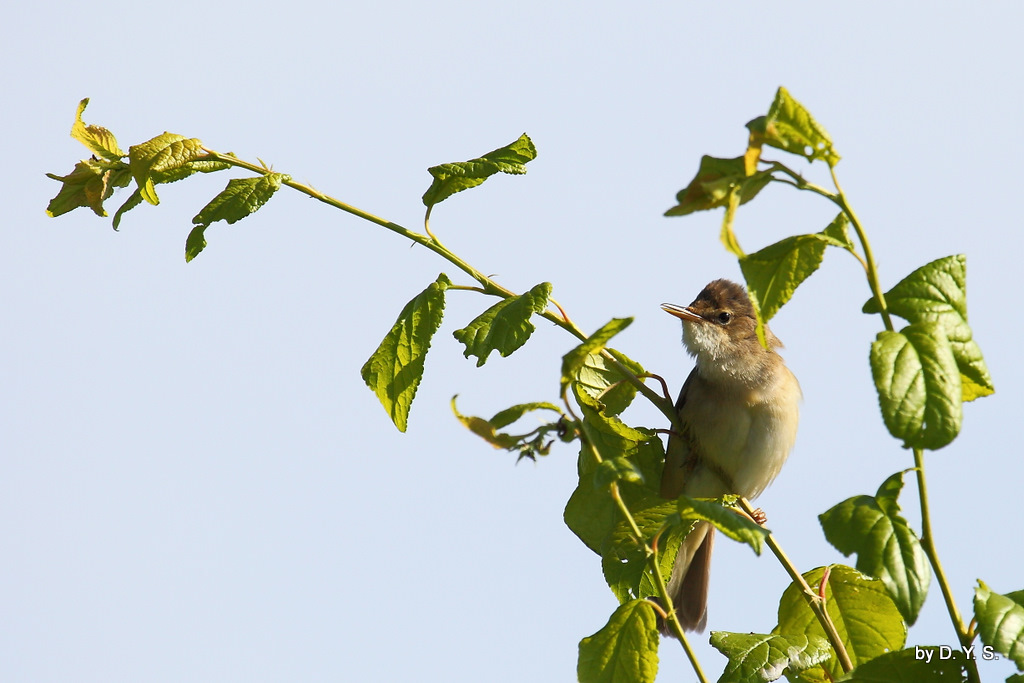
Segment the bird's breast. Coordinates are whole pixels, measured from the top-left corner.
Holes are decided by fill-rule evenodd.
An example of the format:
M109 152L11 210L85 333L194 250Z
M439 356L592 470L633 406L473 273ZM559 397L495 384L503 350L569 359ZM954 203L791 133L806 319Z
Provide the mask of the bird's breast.
M749 498L755 498L774 480L786 460L795 441L801 393L796 379L786 367L779 364L773 381L754 388L738 387L725 391L696 375L690 385L680 415L700 459L684 485L684 492L690 496L711 497L735 492Z

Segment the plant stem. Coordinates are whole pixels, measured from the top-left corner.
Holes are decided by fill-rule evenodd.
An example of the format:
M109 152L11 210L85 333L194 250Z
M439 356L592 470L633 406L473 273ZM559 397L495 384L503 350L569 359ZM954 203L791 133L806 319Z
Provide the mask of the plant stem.
M870 244L862 225L850 206L838 180L834 167L830 165L830 174L836 190L835 194L807 182L782 164L773 163L774 167L793 178L792 184L801 189L806 189L832 200L848 218L857 235L864 253L863 263L871 292L878 304L885 328L889 331L896 331L879 281L877 267ZM935 546L931 523L922 449L914 449L914 455L922 523L921 544L928 558L940 587L946 607L962 648L970 647L973 638L963 620L954 598ZM975 659L967 658L965 662L969 680L973 683L981 682Z
M474 268L444 245L431 234L428 226L426 235L412 231L399 224L384 219L325 194L308 185L288 179L284 184L317 200L392 231L434 252L460 269L481 284L483 293L504 298L515 296L514 292L500 285ZM606 350L601 349L602 356L614 366L625 378L633 386L650 401L678 427L678 418L672 406L656 393ZM272 171L264 166L256 165L233 156L206 149L209 159L223 162L262 175L269 175ZM546 310L539 315L564 329L581 341L586 341L589 337L566 316ZM425 225L429 225L429 209L425 218Z
M319 201L392 231L434 252L450 262L482 285L484 293L504 298L515 297L515 293L484 275L442 244L430 234L426 235L410 230L401 225L377 216L325 194L308 185L290 179L282 181L284 184ZM206 158L227 163L261 175L267 175L271 173L269 169L243 160L231 155L222 154L208 148ZM572 322L546 310L540 315L566 330L582 341L588 339L586 335Z
M660 571L657 560L657 554L653 553L649 562L656 584L659 589L659 597L669 609L666 618L671 627L673 635L678 639L699 681L707 683L707 679L703 671L695 652L690 644L682 627L667 591L666 583Z
M435 252L458 267L483 286L487 293L507 297L514 296L513 293L482 274L430 236L417 233L391 221L384 219L325 194L308 185L288 179L283 181L283 184L331 206L383 227ZM230 155L225 155L207 149L210 159L224 162L263 175L271 173L268 169L250 163Z
M885 326L888 331L894 331L894 326L888 310L878 277L877 268L870 245L865 232L858 218L849 205L838 181L834 167L830 166L830 171L837 193L833 200L847 216L857 235L863 249L869 286L879 306L880 312Z
M771 165L773 170L777 170L783 172L793 180L786 180L772 177L774 181L792 185L800 189L810 191L820 195L834 202L838 199L835 194L821 187L806 180L798 173L779 162L771 161L764 161Z
M962 648L970 647L973 639L964 623L952 593L950 584L940 561L934 541L930 518L930 511L924 467L923 449L914 449L915 466L921 513L921 544L934 572L945 602L946 607ZM975 658L966 658L967 671L970 683L980 683L980 678Z
M973 639L965 625L952 593L951 587L943 569L934 541L930 518L930 511L924 466L923 449L914 449L915 469L917 478L922 525L921 544L928 558L940 587L946 607L962 648L969 647ZM864 252L868 282L878 306L885 326L888 331L895 330L878 277L878 272L869 241L859 220L847 201L838 180L834 167L830 166L830 171L837 193L834 200L848 217L857 234ZM972 658L965 658L969 682L980 683L980 678L976 661Z
M698 678L701 683L709 683L691 646L682 628L674 609L658 565L657 553L651 546L646 546L647 554L647 564L652 571L662 604L666 606L666 620L670 625L673 633L678 639ZM613 482L610 487L610 494L630 527L639 544L644 543L643 534L622 498L617 482Z
M649 387L638 377L617 359L606 349L601 349L601 355L615 367L623 376L627 382L633 386L667 417L677 432L683 432L679 416L671 400L667 400Z
M766 543L783 566L794 582L800 586L804 597L823 629L836 654L842 669L847 673L853 669L852 661L838 632L835 625L827 611L824 601L809 585L776 541L773 535L769 533L766 539ZM742 497L739 500L740 508L753 519L754 510L747 499Z
M418 233L329 196L308 185L287 179L283 184L326 204L385 228L432 251L459 268L480 284L482 293L507 299L516 295L477 270L441 243L429 229L430 207L426 212L424 223L426 234ZM676 429L681 429L678 415L671 402L655 392L605 348L599 350L603 358L619 371L626 380L665 414ZM269 175L272 170L207 148L207 159L219 161L262 175ZM589 337L570 320L560 305L555 302L561 316L547 310L539 314L567 331L581 341L586 341ZM671 610L669 620L701 682L708 683L695 654L689 644L675 614ZM611 495L640 543L644 536L620 494L617 482L611 484ZM652 567L663 603L672 606L657 563L656 553L648 546L648 563ZM602 461L599 452L590 444L596 462Z

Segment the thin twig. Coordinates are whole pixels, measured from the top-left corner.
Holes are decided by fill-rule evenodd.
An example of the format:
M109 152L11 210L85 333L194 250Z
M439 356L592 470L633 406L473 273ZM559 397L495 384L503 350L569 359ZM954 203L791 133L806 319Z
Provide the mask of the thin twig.
M915 467L922 523L921 544L935 574L949 615L962 648L969 648L974 640L972 633L964 624L961 614L956 604L951 587L940 560L934 541L930 518L930 511L924 467L923 449L914 449ZM975 658L966 658L965 662L970 683L980 683L980 677Z
M823 629L836 654L841 667L847 673L853 669L853 664L835 625L827 611L824 602L805 580L775 540L773 535L769 533L765 541L768 546L790 576L801 588L804 597ZM746 498L740 497L739 502L741 507L748 515L753 516L754 510Z

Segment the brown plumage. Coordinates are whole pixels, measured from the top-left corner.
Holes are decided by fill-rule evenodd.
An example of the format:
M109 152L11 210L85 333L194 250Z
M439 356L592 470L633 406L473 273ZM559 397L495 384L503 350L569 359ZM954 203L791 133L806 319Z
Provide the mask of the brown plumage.
M782 343L765 327L768 350L761 346L756 334L756 317L744 287L725 279L710 282L687 308L663 303L663 309L682 320L684 345L697 362L683 386L675 406L682 424L682 432L669 435L660 493L669 500L684 494L692 497L711 498L734 493L753 499L773 481L787 458L795 440L801 395L798 382L775 351ZM667 587L683 629L701 631L706 627L711 552L714 540L714 527L701 521L682 543Z

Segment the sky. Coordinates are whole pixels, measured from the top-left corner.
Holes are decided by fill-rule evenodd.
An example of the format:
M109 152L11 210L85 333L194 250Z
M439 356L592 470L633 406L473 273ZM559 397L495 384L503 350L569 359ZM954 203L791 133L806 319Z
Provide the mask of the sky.
M124 148L169 130L273 168L356 206L419 231L429 166L476 157L528 133L539 150L525 177L499 176L436 207L430 227L454 252L516 292L545 281L579 327L592 332L615 316L636 318L614 345L677 389L693 363L681 350L679 322L659 309L660 302L688 303L710 279L741 276L718 239L720 213L663 218L704 154L729 157L743 153L747 121L765 112L782 84L827 128L841 157L837 175L869 234L886 289L929 260L960 253L967 255L969 318L998 392L967 406L960 438L926 459L936 541L960 608L967 615L978 578L1000 593L1024 589L1018 496L1024 473L1018 438L1024 370L1013 357L1022 333L1014 285L1024 242L1014 201L1024 109L1020 4L822 3L517 3L251 3L184 0L178 3L28 4L1 25L6 261L0 273L5 325L0 341L0 665L3 681L567 681L575 678L578 641L601 628L616 605L595 557L562 523L562 510L576 483L574 447L558 447L534 464L493 449L460 426L449 408L486 417L516 402L557 400L559 361L575 340L542 320L526 348L477 368L450 334L492 303L471 292L452 292L405 434L398 433L358 373L406 302L444 271L458 284L471 284L453 266L387 231L284 189L254 217L207 230L208 249L187 265L182 250L194 214L237 173L206 176L160 188L161 206L141 206L125 216L119 232L85 209L51 220L43 211L59 186L43 173L65 174L88 152L68 135L79 99L92 98L84 120L111 128ZM805 393L797 446L776 483L758 500L779 542L802 571L844 560L823 538L816 516L847 497L869 493L913 460L882 426L866 358L881 320L859 312L870 291L856 261L835 249L771 324ZM770 631L787 577L773 558L719 539L712 568L709 630ZM772 186L738 214L736 232L748 252L791 234L820 231L835 215L824 199ZM935 585L908 644L953 645L956 640ZM692 680L682 651L668 640L661 647L659 680ZM704 635L693 642L712 679L726 664ZM639 403L625 415L636 425L665 427L659 413ZM919 526L915 485L909 481L901 501L910 524ZM1015 669L1004 661L982 663L984 680L1002 680ZM823 168L795 165L824 184Z

